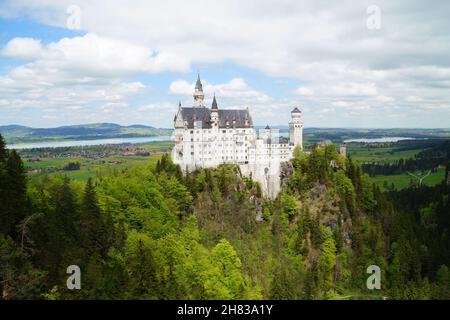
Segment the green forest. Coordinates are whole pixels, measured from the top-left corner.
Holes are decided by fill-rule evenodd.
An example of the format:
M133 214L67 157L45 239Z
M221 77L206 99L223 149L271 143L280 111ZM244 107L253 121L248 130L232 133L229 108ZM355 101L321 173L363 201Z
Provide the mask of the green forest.
M450 164L446 164L446 179L436 186L413 186L397 191L382 192L362 170L358 162L338 154L335 145L313 146L309 154L296 149L292 160L282 166L282 190L274 200L263 197L260 186L249 177L242 176L238 166L224 164L212 169L201 169L185 174L163 153L157 162L126 168L83 181L73 180L66 177L44 175L38 179L27 179L21 157L13 150L7 150L0 134L0 299L42 299L46 300L89 299L387 299L450 299L450 293ZM381 290L370 290L366 288L367 269L372 264L381 268ZM76 265L81 268L81 290L67 289L67 266Z

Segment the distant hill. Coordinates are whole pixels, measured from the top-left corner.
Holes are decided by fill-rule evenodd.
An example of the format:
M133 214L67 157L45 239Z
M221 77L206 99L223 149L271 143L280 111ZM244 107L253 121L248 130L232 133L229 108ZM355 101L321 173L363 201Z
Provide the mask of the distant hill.
M123 126L112 123L96 123L90 124L68 126L64 126L53 128L34 128L17 125L10 125L0 126L0 132L8 143L18 143L38 141L73 140L85 139L83 140L114 138L153 136L166 136L171 135L172 129L157 128L143 125L137 125Z

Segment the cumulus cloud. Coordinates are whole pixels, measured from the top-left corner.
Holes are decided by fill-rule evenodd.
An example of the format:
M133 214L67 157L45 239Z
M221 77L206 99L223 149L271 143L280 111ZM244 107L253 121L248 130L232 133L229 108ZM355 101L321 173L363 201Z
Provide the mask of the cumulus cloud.
M203 80L203 88L205 95L206 101L211 102L214 94L215 94L218 100L228 106L238 106L242 107L249 104L258 105L262 103L267 103L271 102L271 98L263 92L254 89L249 86L243 78L232 78L229 82L221 84L212 84L207 81ZM179 95L189 97L194 93L195 82L190 83L184 80L178 80L171 83L169 89L169 94L174 95Z
M205 84L207 93L215 92L231 105L244 105L248 103L267 106L267 119L277 114L275 105L283 106L300 101L312 111L329 110L325 114L345 108L349 112L336 118L344 125L352 122L349 109L360 117L367 116L374 124L381 109L386 113L405 114L411 121L401 125L417 125L426 117L413 115L433 110L426 119L449 117L450 55L450 21L448 17L450 3L441 2L430 5L422 1L376 1L381 10L382 26L381 30L370 30L366 28L367 8L372 1L354 1L346 0L335 3L313 0L298 1L294 0L218 0L213 3L199 0L185 1L168 0L159 2L140 0L134 1L132 6L122 1L70 0L51 1L37 0L5 0L0 5L0 16L9 17L25 16L52 26L65 27L68 17L66 9L72 4L79 5L82 15L80 28L86 35L67 39L44 45L37 39L14 38L3 49L2 54L23 59L32 59L31 63L10 70L0 81L13 91L11 80L17 88L23 88L29 102L38 101L39 90L32 86L38 84L41 88L77 86L94 91L94 86L104 86L107 92L119 78L148 73L187 72L196 64L215 64L230 63L255 70L270 78L287 78L289 97L275 100L260 90L249 88L246 82L238 77L225 84ZM180 80L172 83L168 92L184 95L192 95L192 83ZM324 119L317 115L314 123L323 123ZM36 80L19 83L18 79L31 79ZM241 97L233 102L231 95Z
M300 87L298 87L294 92L295 94L302 95L312 95L314 94L314 90L311 88L306 87L302 86Z
M56 42L52 42L43 47L40 40L29 38L14 38L7 43L2 52L6 56L18 58L35 58L34 66L38 68L42 66L49 68L56 68L60 71L82 74L85 78L91 76L121 76L143 72L156 73L167 71L184 71L189 70L189 63L180 58L175 57L169 52L163 52L159 53L141 45L137 45L88 33L87 35L70 38L64 38Z
M104 113L111 113L127 106L126 100L131 96L150 90L147 86L138 81L127 81L122 78L128 74L134 74L139 71L158 72L163 69L172 67L164 62L162 58L143 47L99 37L93 34L86 34L85 36L72 38L64 38L56 42L52 42L42 46L41 41L30 38L15 38L9 41L1 51L4 56L14 58L32 60L25 64L10 68L6 74L0 77L0 96L5 102L0 108L5 112L34 109L48 110L57 108L68 117L80 117L77 113L80 109L91 110L89 114L94 115L94 107ZM51 119L46 115L43 119Z
M41 41L31 38L15 38L10 41L6 45L1 52L1 54L8 57L12 57L22 59L34 59L38 58L42 55L43 49L41 45Z

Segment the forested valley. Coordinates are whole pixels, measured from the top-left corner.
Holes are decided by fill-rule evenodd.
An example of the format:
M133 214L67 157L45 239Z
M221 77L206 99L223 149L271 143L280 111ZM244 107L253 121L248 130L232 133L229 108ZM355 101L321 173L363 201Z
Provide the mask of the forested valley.
M39 180L28 181L19 155L13 150L7 150L0 135L0 299L329 299L450 299L450 183L447 179L435 187L415 186L399 191L381 192L357 162L337 154L334 144L321 148L314 146L309 154L296 149L294 159L283 166L282 190L274 201L264 198L260 186L249 177L244 177L237 166L225 164L213 169L201 169L184 175L165 153L156 164L130 168L89 179L87 183L54 176L44 176ZM381 290L370 290L366 288L367 269L372 264L381 268ZM66 285L67 269L72 264L81 268L81 290L69 290ZM445 177L449 177L450 165L447 164Z

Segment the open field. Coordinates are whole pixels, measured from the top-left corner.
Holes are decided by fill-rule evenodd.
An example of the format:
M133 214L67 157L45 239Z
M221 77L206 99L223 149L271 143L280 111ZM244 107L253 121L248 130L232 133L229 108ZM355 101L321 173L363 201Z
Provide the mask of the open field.
M151 142L144 144L138 145L141 154L129 155L116 154L128 150L130 146L116 146L112 145L108 146L74 147L54 149L40 149L22 150L21 153L26 156L23 160L30 179L35 179L41 177L46 174L65 176L75 180L86 181L88 178L136 166L146 165L154 163L160 158L163 152L167 152L174 143L170 141L162 141L158 142ZM80 170L64 170L69 163L80 163ZM142 154L142 150L147 152Z
M162 153L146 156L115 156L98 159L92 159L76 157L60 158L44 158L39 162L25 162L26 168L40 170L36 173L29 173L30 180L46 174L51 175L55 175L66 176L72 179L83 181L86 181L88 178L136 166L145 165L156 163L159 158L161 157ZM70 162L76 162L80 163L80 170L67 171L61 169Z
M347 146L347 155L349 155L355 160L362 162L368 161L369 162L390 162L401 159L401 158L405 159L414 158L416 154L423 150L419 148L410 150L403 150L394 146L390 147L386 147L372 148L364 144L358 143L349 143Z
M386 182L389 185L394 184L396 189L401 189L405 188L409 186L411 181L417 184L418 180L407 173L403 173L396 175L377 175L371 177L372 181L378 185L382 190L385 190L385 186ZM430 186L433 186L441 183L444 178L445 172L445 168L439 168L437 171L433 172L427 177L423 180L423 184ZM424 176L427 172L421 173L423 172L414 172L414 174L420 177Z

